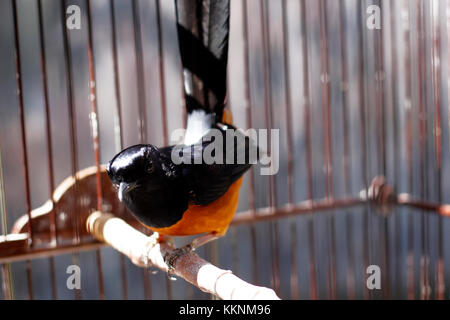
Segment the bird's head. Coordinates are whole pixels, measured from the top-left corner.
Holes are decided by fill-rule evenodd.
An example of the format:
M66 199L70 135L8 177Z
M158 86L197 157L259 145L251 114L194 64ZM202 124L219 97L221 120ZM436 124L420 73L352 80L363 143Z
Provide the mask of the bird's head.
M118 196L121 202L125 195L131 191L139 187L144 181L148 181L155 172L158 149L151 145L135 145L123 150L114 157L107 165L107 172L114 185L118 187Z

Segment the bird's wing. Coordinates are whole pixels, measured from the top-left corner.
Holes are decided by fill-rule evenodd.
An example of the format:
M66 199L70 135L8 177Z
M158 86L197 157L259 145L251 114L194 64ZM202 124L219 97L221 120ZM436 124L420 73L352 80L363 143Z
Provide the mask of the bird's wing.
M222 151L218 148L212 152L212 144L216 141L213 139L205 139L189 147L191 159L190 164L184 165L183 170L183 175L190 191L190 199L193 203L201 205L207 205L225 194L229 187L245 173L257 159L250 155L257 155L258 150L252 139L241 132L232 128L237 138L231 141L227 141L225 130L218 130L222 135ZM213 163L205 159L208 155L212 155ZM234 144L231 147L230 143Z

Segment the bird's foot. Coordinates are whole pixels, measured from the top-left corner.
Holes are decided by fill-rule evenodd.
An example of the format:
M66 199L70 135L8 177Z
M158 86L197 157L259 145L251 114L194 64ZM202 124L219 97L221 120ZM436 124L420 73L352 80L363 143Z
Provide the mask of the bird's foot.
M170 252L165 254L164 256L164 260L166 264L168 267L168 276L171 277L173 276L174 266L174 264L178 258L185 255L189 253L194 250L193 249L192 247L189 243L188 245L178 248L176 248Z

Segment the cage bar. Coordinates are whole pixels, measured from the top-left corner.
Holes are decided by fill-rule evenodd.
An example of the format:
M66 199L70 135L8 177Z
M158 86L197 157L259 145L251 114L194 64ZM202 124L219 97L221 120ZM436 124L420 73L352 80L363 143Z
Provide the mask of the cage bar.
M244 263L249 263L250 277L255 284L269 282L278 294L288 292L288 298L311 298L385 299L396 298L423 299L446 299L449 290L445 246L446 220L450 215L445 180L448 143L447 102L449 87L444 85L448 60L450 1L375 1L383 17L381 30L371 30L366 26L369 1L286 1L272 2L261 0L255 3L231 1L241 20L235 29L241 42L231 43L230 50L238 51L243 68L241 73L228 73L228 87L233 90L235 80L242 83L241 93L227 92L227 103L243 107L242 119L248 129L262 122L267 129L276 128L281 117L287 154L280 165L287 174L286 182L273 176L258 178L256 167L249 172L247 196L248 210L238 213L231 224L231 265L240 271ZM92 144L96 170L95 209L100 210L110 201L104 188L100 154L116 153L125 147L124 114L128 109L127 93L133 91L137 102L137 130L139 143L148 143L148 128L161 120L163 145L169 144L170 106L168 93L178 91L183 72L169 65L178 58L177 52L171 52L165 36L174 20L174 14L162 9L160 0L152 2L155 15L151 17L157 29L154 38L144 37L143 1L134 1L123 5L131 11L131 37L123 40L132 47L130 60L137 73L130 76L137 87L127 88L129 75L119 74L119 63L129 65L127 56L119 60L119 36L122 17L115 1L107 1L98 8L107 10L111 25L110 48L113 84L111 130L98 126L103 115L98 112L97 82L104 77L105 65L100 57L104 48L92 37L98 20L90 0L81 1L83 21L87 22L85 43L77 43L65 26L67 1L61 2L57 19L62 25L62 38L54 41L63 48L63 66L53 65L46 32L47 3L41 0L37 4L38 50L34 53L23 52L20 45L27 30L21 23L22 16L16 1L12 0L10 11L16 88L22 162L24 198L26 210L18 242L6 237L11 210L6 211L8 183L1 171L7 170L0 161L0 188L2 234L0 258L4 299L13 298L15 289L11 274L12 262L24 261L25 285L30 299L42 288L33 286L31 259L49 258L50 288L51 298L58 298L56 255L71 254L73 264L80 264L79 252L93 251L98 279L99 298L108 297L104 270L111 263L118 263L122 299L128 299L134 279L127 277L127 264L122 254L116 262L105 261L101 254L102 245L85 233L83 198L78 173L85 158L81 146ZM31 143L26 136L32 128L28 123L28 99L34 98L25 85L28 73L22 60L30 54L39 56L39 73L44 111L44 140L51 209L46 215L36 217L30 202L35 196L29 187L35 176L30 170ZM65 213L71 221L70 228L63 228L60 219L62 212L51 195L57 187L55 170L58 165L50 109L52 89L49 79L52 67L61 69L67 96L70 154L70 172L75 180L75 204ZM92 141L79 141L78 135L87 125L76 117L79 84L75 82L79 60L88 73ZM382 267L382 292L370 291L366 285L366 267L372 263ZM147 81L144 52L148 41L154 41L156 82ZM154 92L160 96L160 120L148 114L148 104ZM143 269L143 298L153 299L151 272ZM240 258L240 232L248 232L248 258ZM191 288L182 293L172 291L171 282L166 278L167 298L182 295L191 298L196 296ZM103 134L113 134L113 148L103 138ZM213 259L218 254L212 245L206 253ZM337 146L333 145L336 131L343 137ZM181 100L178 111L186 118L185 105ZM267 254L267 266L261 267L262 253ZM307 234L298 233L298 225L304 226ZM79 59L79 52L87 53L87 60ZM256 241L264 235L266 247ZM304 175L299 180L295 173L298 168ZM75 290L75 299L81 299L81 291ZM2 139L3 152L10 146ZM23 239L29 239L27 246L23 246ZM378 176L386 176L383 184ZM296 13L288 11L299 6ZM290 249L279 247L287 243ZM290 291L282 287L289 283Z

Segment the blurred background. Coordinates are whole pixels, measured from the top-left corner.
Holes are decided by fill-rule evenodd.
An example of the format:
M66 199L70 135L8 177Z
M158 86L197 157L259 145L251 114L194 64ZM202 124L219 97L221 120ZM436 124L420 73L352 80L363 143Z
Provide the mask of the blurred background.
M226 237L198 250L200 256L252 283L274 288L282 299L448 299L450 295L450 221L432 211L394 205L385 216L370 201L342 207L346 200L358 199L365 194L374 176L383 175L394 189L426 203L450 203L449 74L450 0L231 0L228 97L237 128L274 128L280 131L279 159L280 171L274 176L261 176L258 165L245 177L237 215L250 213L255 216L231 227ZM96 164L92 133L89 67L89 32L92 38L100 159L105 164L122 148L142 142L161 146L175 129L184 127L184 107L175 19L174 1L146 0L14 0L0 2L0 106L1 202L2 234L8 234L16 220L31 208L37 208L50 198L51 185L56 186L73 172ZM207 299L211 298L183 280L169 281L165 273L138 268L111 248L101 249L2 264L0 300L10 297L17 299ZM64 28L68 5L77 5L81 10L81 30ZM69 290L66 285L68 266L73 264L81 267L81 290ZM369 290L366 285L368 265L379 265L381 272L381 290ZM370 29L366 22L376 11L366 11L371 4L379 7L380 29ZM270 214L272 219L262 221L256 217ZM24 149L27 155L28 166L23 167ZM320 211L313 205L318 202L325 203ZM189 239L177 239L176 243L181 245ZM49 156L53 162L53 169L49 169Z

